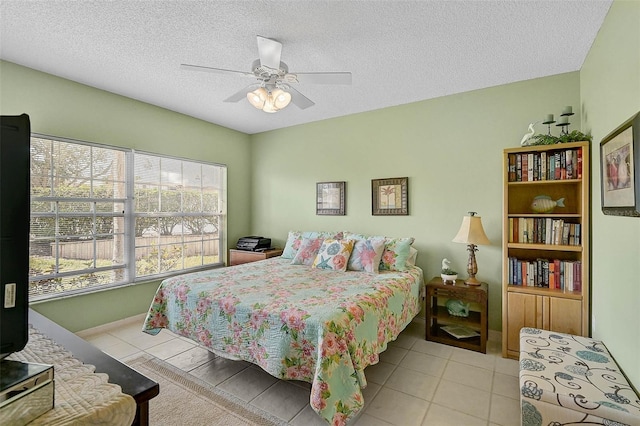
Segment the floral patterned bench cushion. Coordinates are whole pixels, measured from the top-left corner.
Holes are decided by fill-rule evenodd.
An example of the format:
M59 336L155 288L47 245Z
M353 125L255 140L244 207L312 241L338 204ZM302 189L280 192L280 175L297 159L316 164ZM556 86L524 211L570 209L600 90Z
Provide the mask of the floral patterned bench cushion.
M603 343L589 338L525 327L520 330L520 379L523 425L556 424L559 419L552 417L557 415L559 407L581 413L572 423L591 422L601 424L615 424L640 425L640 399L628 382Z

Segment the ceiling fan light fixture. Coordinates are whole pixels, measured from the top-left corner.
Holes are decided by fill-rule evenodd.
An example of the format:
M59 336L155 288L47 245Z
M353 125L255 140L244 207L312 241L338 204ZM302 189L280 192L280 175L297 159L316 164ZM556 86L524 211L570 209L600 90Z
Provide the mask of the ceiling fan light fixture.
M264 87L260 87L257 89L247 93L247 98L251 105L256 108L268 113L274 113L288 106L291 101L291 94L279 88L269 90Z
M258 109L262 109L269 98L269 94L264 87L260 87L253 91L247 93L247 98L251 105Z
M253 61L250 72L240 71L197 65L181 64L182 68L191 70L240 75L257 79L254 83L240 90L223 100L223 102L240 102L246 97L249 103L256 108L266 112L273 113L285 108L291 103L304 110L316 104L291 85L301 83L351 85L352 81L351 72L321 72L289 73L289 69L286 63L281 61L282 43L265 37L257 36L259 58Z
M269 102L267 102L262 109L263 112L270 113L274 113L280 110L276 108L275 108L273 104Z
M274 107L278 109L282 109L288 106L291 101L291 94L283 90L278 88L271 93L271 97Z

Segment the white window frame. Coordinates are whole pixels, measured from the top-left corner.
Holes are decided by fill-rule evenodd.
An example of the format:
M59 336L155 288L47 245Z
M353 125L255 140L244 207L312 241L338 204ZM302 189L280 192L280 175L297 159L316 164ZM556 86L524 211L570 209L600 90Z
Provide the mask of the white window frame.
M131 169L129 174L132 178L127 181L128 189L132 205L129 211L133 212L133 220L129 221L129 234L135 236L135 217L158 217L170 215L169 213L160 212L150 215L135 211L133 205L135 190L134 167L135 169L135 155L138 154L148 156L152 156L167 160L174 160L207 166L220 167L224 169L224 175L222 185L222 196L220 202L218 214L209 213L209 216L218 216L218 262L214 264L209 264L196 267L183 269L179 272L172 271L150 275L146 275L139 277L135 275L134 282L143 282L152 279L160 279L188 271L192 271L224 266L223 259L223 253L225 253L224 240L224 231L226 223L226 200L227 196L226 171L226 165L215 163L194 160L148 152L132 150L134 159L130 164ZM130 244L128 252L129 258L128 263L135 264L135 251L136 247L135 238L129 238L128 243ZM201 216L201 213L194 213L180 212L182 216Z
M31 201L62 202L109 202L124 203L124 212L120 214L116 212L112 214L101 213L101 216L123 217L124 223L124 279L117 282L102 284L69 290L39 294L30 294L30 301L39 301L95 292L139 283L153 281L185 273L224 266L223 260L226 249L225 245L227 182L226 183L227 170L226 165L217 163L189 159L101 144L42 134L32 133L30 137L66 143L89 146L103 149L119 151L125 153L125 198L111 198L107 199L93 198L50 197L32 196ZM200 216L204 213L208 216L218 216L217 238L212 238L207 241L217 241L218 257L217 262L184 269L184 255L181 255L182 263L182 268L166 272L146 275L138 277L136 271L136 252L135 219L142 214L134 211L135 205L134 199L135 189L135 162L136 154L157 157L161 159L175 160L191 164L196 164L223 168L220 172L222 176L219 205L219 211L214 214L210 212L204 212L190 213L180 212L181 216ZM93 267L69 272L55 272L29 277L29 282L39 281L45 279L60 278L109 270L121 269L122 264L97 268L94 262ZM58 217L58 211L46 213L30 212L30 217L43 216L52 216ZM88 213L63 213L67 217L75 215L87 218ZM57 267L61 258L56 250L55 262ZM181 233L183 243L185 233ZM96 214L94 210L93 215L95 221ZM94 260L96 254L94 249Z

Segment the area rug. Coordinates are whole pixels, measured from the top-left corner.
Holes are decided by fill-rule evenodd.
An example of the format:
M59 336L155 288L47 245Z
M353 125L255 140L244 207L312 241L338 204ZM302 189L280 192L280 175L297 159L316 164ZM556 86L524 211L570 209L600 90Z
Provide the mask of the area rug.
M166 425L199 426L203 425L236 426L279 426L288 424L282 420L245 402L238 398L221 390L206 382L161 360L148 356L141 356L125 363L160 384L160 394L149 401L149 407L150 425Z

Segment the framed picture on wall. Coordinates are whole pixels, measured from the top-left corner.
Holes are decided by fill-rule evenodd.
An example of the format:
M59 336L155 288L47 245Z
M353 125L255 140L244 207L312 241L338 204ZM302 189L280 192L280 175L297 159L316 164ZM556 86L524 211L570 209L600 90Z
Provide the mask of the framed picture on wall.
M601 202L603 213L609 215L632 216L640 217L640 175L638 168L640 161L640 111L622 124L603 139L600 144L601 174Z
M397 178L372 179L372 215L409 215L408 202L408 177Z
M339 182L318 182L316 185L316 215L345 215L345 191L346 183L343 181Z

